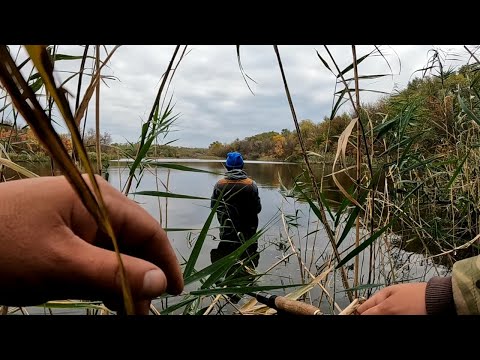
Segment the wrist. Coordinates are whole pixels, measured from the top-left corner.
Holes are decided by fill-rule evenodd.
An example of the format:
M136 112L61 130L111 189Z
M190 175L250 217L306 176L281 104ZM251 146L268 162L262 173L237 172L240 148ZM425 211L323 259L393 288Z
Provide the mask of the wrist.
M452 282L451 277L433 277L427 283L425 296L426 310L428 315L455 315L456 313L455 304L453 298L452 286Z

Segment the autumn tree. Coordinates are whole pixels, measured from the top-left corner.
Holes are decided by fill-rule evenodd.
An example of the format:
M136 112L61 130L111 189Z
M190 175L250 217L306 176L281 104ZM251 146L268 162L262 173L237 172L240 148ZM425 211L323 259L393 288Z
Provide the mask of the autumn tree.
M214 141L216 142L211 143L208 150L209 154L219 157L226 157L227 152L228 154L227 145L225 144L223 144L218 141Z
M84 138L84 142L85 146L87 149L87 151L93 151L95 150L96 142L96 133L94 129L93 128L89 128ZM112 140L111 136L112 135L107 132L102 133L104 134L100 134L100 139L101 151L103 152L107 152L110 144L111 144Z
M274 148L273 150L276 158L282 158L284 154L284 146L286 142L286 140L284 136L280 134L277 134L272 137L272 139L274 144Z

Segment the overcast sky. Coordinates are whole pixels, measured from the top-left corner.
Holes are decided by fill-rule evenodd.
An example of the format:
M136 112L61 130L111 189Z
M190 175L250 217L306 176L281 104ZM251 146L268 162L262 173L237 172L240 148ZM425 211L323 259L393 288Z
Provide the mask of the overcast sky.
M173 95L174 112L180 115L166 141L179 139L172 145L198 147L208 147L214 140L227 143L266 131L280 131L284 128L292 130L294 127L273 46L242 45L240 49L244 71L256 82L248 81L254 95L249 91L238 65L235 45L195 45L187 47L189 52L178 67L167 95ZM107 80L108 87L102 84L101 93L101 130L111 133L114 142L136 141L139 137L141 123L147 119L160 84L160 79L168 64L175 46L157 45L124 45L117 50L104 73L115 76L118 80ZM317 49L324 59L330 59L323 45L280 45L279 49L298 119L310 119L317 123L330 114L335 86L335 78L325 67L316 54ZM381 56L370 57L358 66L360 75L383 74L388 73L392 75L381 79L361 81L359 88L390 92L397 88L402 88L415 76L414 72L426 66L432 48L447 49L463 56L466 52L461 45L444 46L424 45L380 46L393 71ZM328 46L340 68L344 68L352 62L351 45ZM83 48L79 46L61 45L58 52L68 54L82 54ZM58 63L58 69L78 69L79 62L64 61ZM361 102L370 102L382 95L376 93L362 92ZM374 46L357 46L357 58L372 50ZM87 127L94 127L94 112L92 107L89 112ZM76 94L76 79L65 86L70 92ZM344 111L349 110L346 104Z

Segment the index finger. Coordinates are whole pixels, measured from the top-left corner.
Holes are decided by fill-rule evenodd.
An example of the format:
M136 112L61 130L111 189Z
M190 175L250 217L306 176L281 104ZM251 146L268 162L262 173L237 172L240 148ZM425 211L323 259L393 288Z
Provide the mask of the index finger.
M160 267L164 272L167 278L167 292L171 294L179 294L183 289L183 276L175 253L165 232L157 221L144 209L132 200L128 198L104 180L97 178L108 211L110 220L118 241L120 252L146 260ZM108 238L108 243L103 243L106 238L97 236L95 240L99 246L110 248L113 246Z
M360 315L366 311L371 308L376 306L385 300L390 294L389 290L386 288L384 288L371 297L359 306L358 305L357 311Z

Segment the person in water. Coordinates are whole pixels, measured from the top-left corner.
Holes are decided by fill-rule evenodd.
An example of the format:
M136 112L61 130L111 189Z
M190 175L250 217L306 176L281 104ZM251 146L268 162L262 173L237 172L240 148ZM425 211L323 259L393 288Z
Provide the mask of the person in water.
M246 173L243 169L244 163L242 156L239 152L228 152L225 164L227 171L222 179L215 184L211 200L211 208L215 207L218 198L217 216L220 227L220 239L237 242L243 242L249 239L256 233L258 226L258 216L262 208L257 185L254 180L248 177Z

